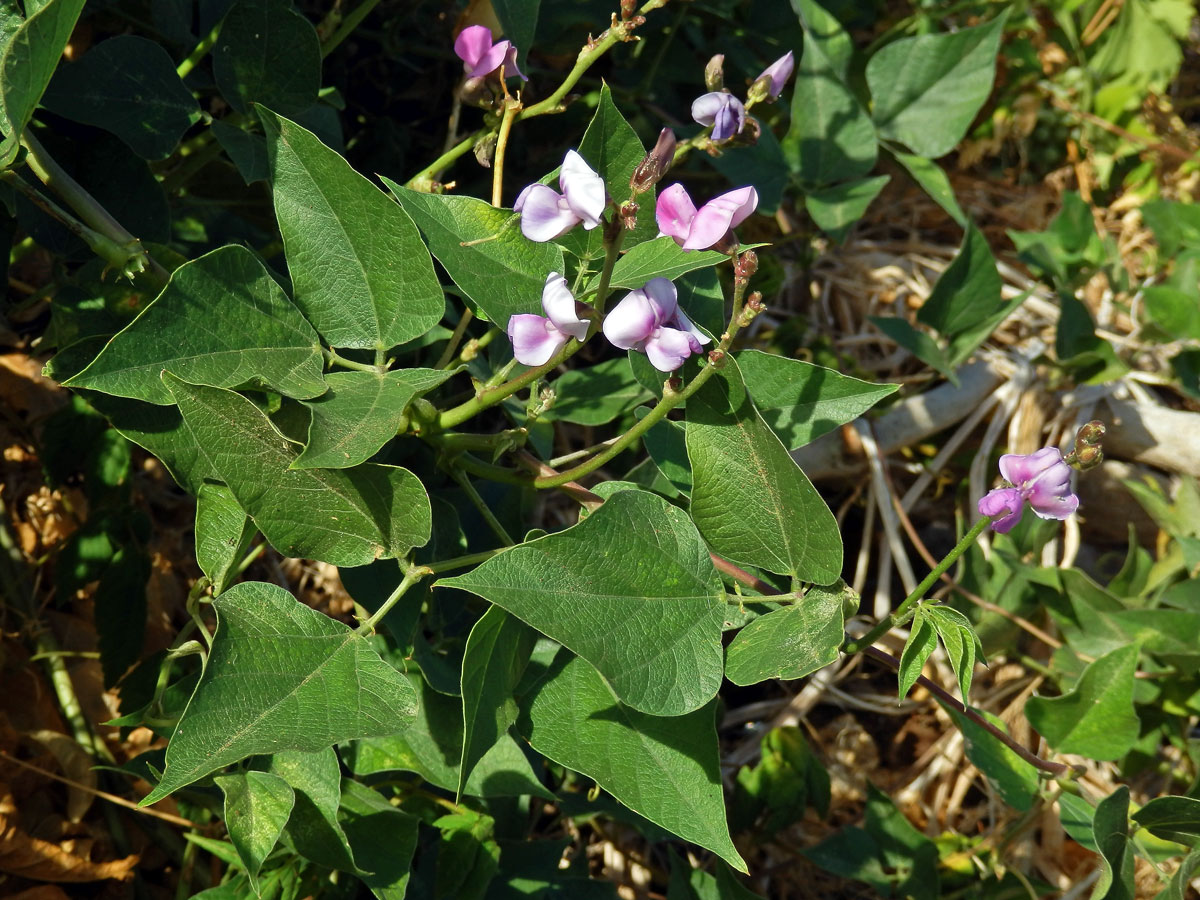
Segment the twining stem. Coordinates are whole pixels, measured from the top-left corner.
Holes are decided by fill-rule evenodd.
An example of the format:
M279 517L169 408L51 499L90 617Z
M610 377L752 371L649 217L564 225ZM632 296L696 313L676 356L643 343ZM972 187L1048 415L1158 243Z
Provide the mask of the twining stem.
M1035 767L1056 777L1072 774L1074 770L1070 766L1045 760L1033 753L977 712L965 706L948 692L931 680L922 675L918 675L917 682L927 689L945 705L962 714L991 734L1011 749L1024 760ZM862 652L898 671L901 662L897 658L877 648L867 646ZM985 523L991 520L985 518Z
M533 383L578 352L584 343L571 338L560 351L544 364L528 369L513 379L480 392L473 398L455 407L441 412L431 429L434 433L450 429L468 420L484 410L499 403L516 392ZM604 266L601 273L594 307L602 314L625 230L621 228L607 244ZM585 339L590 338L599 328L598 322L593 322Z
M439 574L443 572L476 565L504 552L511 547L501 547L447 559L430 563L425 566L432 574Z
M515 117L521 109L520 101L510 98L506 92L504 110L499 129L493 160L493 180L491 206L498 208L502 206L503 178L504 166L508 140Z
M440 369L448 368L453 360L467 328L474 317L472 310L466 307L457 324L446 347L433 368Z
M369 635L373 632L377 623L385 617L411 587L418 583L425 576L431 574L433 570L428 567L406 564L403 579L393 592L375 612L371 615L355 630L358 635Z
M219 20L210 31L196 46L193 50L177 67L177 74L180 79L184 79L207 55L215 44L218 38L223 20Z
M515 545L516 543L492 511L489 505L485 502L472 483L469 474L451 463L448 467L451 475L478 510L484 520L501 542L507 546Z
M990 525L992 518L984 516L976 523L947 555L905 599L893 612L878 623L864 636L845 645L844 652L848 654L862 652L893 627L898 619L902 619L967 549L974 545L979 536Z
M126 264L137 258L149 271L150 276L162 286L169 280L169 273L147 253L136 238L127 230L94 198L53 160L33 134L31 129L26 129L22 137L22 142L26 148L26 163L39 180L56 192L79 217L94 231L123 249Z
M328 37L322 44L321 49L322 58L326 57L336 49L358 26L362 21L378 4L381 0L365 0L348 14L333 34Z
M605 31L598 40L591 42L582 49L573 68L554 92L540 102L524 109L515 115L515 121L521 121L543 115L562 112L565 108L563 101L590 67L616 43L631 39L635 24L631 21L619 21ZM407 181L404 186L415 189L428 189L435 175L451 165L458 159L473 149L478 142L494 131L493 127L485 127L460 141ZM665 5L668 0L648 0L638 11L638 15L644 15ZM368 0L364 5L373 5L372 0Z

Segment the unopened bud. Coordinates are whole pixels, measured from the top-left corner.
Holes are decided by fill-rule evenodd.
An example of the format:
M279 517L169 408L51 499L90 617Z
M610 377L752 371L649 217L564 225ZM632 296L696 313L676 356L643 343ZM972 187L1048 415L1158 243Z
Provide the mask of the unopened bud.
M726 352L720 349L715 349L710 351L707 356L709 364L715 367L724 367L726 360Z
M1103 461L1103 452L1101 448L1097 446L1088 445L1083 447L1076 452L1076 468L1082 472L1100 465Z
M632 200L623 203L619 209L619 217L623 225L626 230L632 230L636 227L639 204Z
M467 106L475 106L487 109L495 108L496 101L496 94L494 86L485 75L466 79L461 86L459 94L462 103Z
M491 168L493 159L497 145L497 134L488 134L476 143L473 150L478 163L485 168Z
M633 15L636 9L636 0L620 0L620 11L622 20L629 20Z
M1076 438L1076 446L1089 446L1099 444L1106 431L1104 424L1098 420L1093 420L1080 428Z
M683 387L683 382L681 378L677 376L671 376L665 381L663 386L664 396L668 396L679 393Z
M752 250L747 250L738 257L734 265L734 275L736 280L743 282L747 282L756 273L758 266L758 259L756 254Z
M710 59L706 65L704 73L704 77L706 88L709 92L719 91L723 90L724 86L723 64L724 58L724 54L716 54Z
M631 189L635 195L647 191L665 175L673 162L677 141L671 128L662 128L655 145L634 170L630 183Z

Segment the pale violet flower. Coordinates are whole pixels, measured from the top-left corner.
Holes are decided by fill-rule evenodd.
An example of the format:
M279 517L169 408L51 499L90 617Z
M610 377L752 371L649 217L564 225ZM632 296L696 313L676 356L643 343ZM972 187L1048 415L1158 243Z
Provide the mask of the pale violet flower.
M725 140L741 132L745 122L745 108L741 101L731 94L720 91L713 91L700 96L692 104L691 113L694 120L700 124L713 126L711 136L714 141Z
M659 193L656 203L656 220L661 235L668 235L685 250L707 249L721 242L733 229L754 212L758 202L758 196L754 186L741 187L712 199L697 210L682 184L675 183Z
M651 364L661 372L675 371L690 355L702 352L702 345L710 341L709 337L699 331L678 306L676 288L668 279L659 277L650 280L642 288L628 293L607 316L603 324L603 331L607 339L616 347L627 350L631 349L646 353Z
M1071 470L1056 447L1040 449L1031 455L1003 454L999 460L1000 471L1011 486L994 489L979 500L978 507L980 514L987 516L1001 516L992 523L992 529L1005 534L1020 521L1025 503L1042 519L1066 520L1078 508L1079 499L1070 489Z
M766 79L765 83L767 94L772 100L778 98L794 69L794 56L792 51L788 51L785 55L779 58L762 72L754 82L757 83Z
M464 70L469 78L484 77L504 65L505 75L514 75L525 81L529 80L517 68L517 49L508 39L494 43L490 29L482 25L472 25L463 29L456 38L454 45L455 54L464 62Z
M538 366L547 362L573 337L580 341L586 337L589 323L578 316L575 301L563 275L551 272L547 277L542 294L542 306L546 316L522 314L512 316L508 323L507 331L517 361L526 366Z
M569 149L560 170L559 182L561 193L544 184L535 183L528 186L519 194L513 209L521 214L521 231L529 239L536 242L546 242L562 236L576 225L582 223L586 231L599 226L607 201L605 184L576 151Z

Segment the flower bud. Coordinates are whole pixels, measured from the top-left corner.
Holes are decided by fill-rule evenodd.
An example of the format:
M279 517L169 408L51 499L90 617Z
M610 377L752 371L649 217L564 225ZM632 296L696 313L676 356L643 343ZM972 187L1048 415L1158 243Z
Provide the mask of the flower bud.
M491 168L493 159L497 145L497 135L493 134L489 134L475 144L473 151L478 163L483 167L487 168Z
M746 283L756 272L758 267L758 261L757 256L752 250L747 250L738 257L734 266L734 273L735 279Z
M620 0L620 8L621 18L623 21L627 21L633 16L636 9L636 0Z
M1075 467L1080 471L1085 471L1100 465L1103 461L1103 452L1101 448L1097 446L1089 445L1078 450L1076 454L1076 463Z
M663 128L653 148L635 168L629 184L634 195L647 191L663 177L672 165L677 141L671 128Z
M1076 438L1076 443L1077 447L1081 445L1087 446L1099 444L1106 431L1104 424L1098 420L1094 420L1081 427Z
M479 107L485 109L495 109L497 95L493 85L486 76L466 78L460 89L459 95L463 105Z
M639 206L634 200L630 200L623 203L619 209L619 217L623 227L627 230L633 230L636 226Z
M706 88L709 92L723 91L724 85L723 66L724 54L716 54L710 59L706 65L704 73L704 77Z

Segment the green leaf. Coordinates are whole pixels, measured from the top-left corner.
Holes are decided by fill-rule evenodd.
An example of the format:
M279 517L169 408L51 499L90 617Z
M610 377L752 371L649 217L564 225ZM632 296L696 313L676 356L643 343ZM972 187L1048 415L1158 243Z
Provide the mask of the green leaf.
M206 481L219 479L184 423L181 415L176 407L162 407L139 401L102 394L88 392L87 401L105 416L121 435L156 456L178 484L195 496Z
M996 57L1008 11L1006 10L990 22L951 33L922 35L897 40L877 51L867 63L866 77L873 101L873 116L881 136L902 143L919 156L937 158L951 151L962 138L992 89Z
M91 49L77 62L60 66L46 92L42 103L51 111L78 122L104 128L123 140L137 155L149 160L162 160L172 153L185 131L199 118L200 110L196 100L177 74L175 64L162 46L148 39L132 35L119 35L102 42Z
M605 183L608 195L619 203L630 195L629 182L634 169L644 157L646 151L637 135L613 102L610 89L606 83L602 85L596 109L580 143L577 151ZM604 256L602 225L589 231L577 226L557 241L575 256L586 259L598 259ZM625 236L624 245L627 249L657 236L657 226L654 213L656 192L654 188L637 198L640 210L635 228Z
M956 223L965 228L968 226L968 220L957 200L946 173L940 166L930 160L920 156L896 152L893 155L933 200L946 211Z
M845 238L853 224L863 217L867 209L891 178L887 174L874 177L841 183L834 186L808 192L805 198L806 208L816 224L838 243Z
M1026 812L1031 808L1040 788L1040 777L1037 769L996 737L967 716L943 704L963 735L967 757L988 780L1004 802L1019 812ZM987 717L997 728L1006 731L1003 721L982 710L979 714Z
M925 615L940 637L948 655L951 666L957 677L964 705L969 705L969 691L972 680L977 653L983 655L982 645L969 620L960 612L950 607L935 605L924 606Z
M416 697L409 683L370 648L368 641L344 625L300 603L283 588L263 583L239 583L212 602L218 626L204 673L168 745L163 779L141 803L147 805L221 768L252 755L288 750L317 751L346 740L393 733L416 715Z
M224 482L270 543L285 556L313 558L341 566L364 565L377 558L399 557L427 542L431 532L431 513L425 489L417 476L400 467L365 464L346 470L291 468L297 454L261 410L245 398L233 392L189 384L165 372L164 380L181 408L185 424L207 466Z
M534 45L538 16L541 0L492 0L492 7L501 26L503 35L511 40L518 52L518 65L523 68L527 53Z
M258 892L258 875L265 860L275 847L292 811L296 796L286 781L277 775L267 772L247 771L218 776L214 779L224 794L224 818L230 839L251 882Z
M459 783L459 767L462 756L464 714L459 699L436 692L415 672L406 677L421 697L415 722L386 736L355 741L343 755L351 771L359 777L385 772L402 771L415 772L432 785L455 792ZM467 796L488 797L532 795L553 800L553 795L538 781L522 749L507 730L475 765L462 790Z
M844 636L844 604L846 587L844 583L828 588L816 587L791 604L754 619L738 633L727 649L726 677L735 684L745 686L772 678L797 679L812 673L837 659Z
M298 116L314 104L321 84L321 54L320 41L311 23L294 9L288 0L237 0L225 15L217 42L213 49L213 76L222 95L237 112L246 114L256 102L287 116Z
M1200 338L1200 305L1197 304L1195 295L1175 288L1159 285L1144 288L1142 292L1146 308L1146 314L1169 340L1193 339Z
M31 4L27 9L29 15L10 37L0 53L0 129L6 136L0 147L0 167L9 165L18 152L20 138L54 73L84 5L84 0L49 0L35 10Z
M516 720L518 711L513 694L523 675L538 636L531 628L499 607L491 606L474 625L467 640L463 658L461 685L464 721L462 758L456 795L461 796L467 779L477 764L508 730Z
M119 549L101 576L94 598L94 614L105 687L115 685L130 667L142 656L147 608L146 586L151 574L151 562L148 556L140 550L127 546Z
M899 388L897 384L876 384L841 374L835 370L799 360L753 350L736 353L737 362L752 397L763 418L789 449L796 449L858 417Z
M1139 720L1133 708L1133 690L1139 647L1133 645L1118 648L1100 657L1088 665L1074 689L1056 698L1032 697L1026 702L1025 711L1030 723L1057 752L1075 753L1101 760L1115 760L1127 753L1137 741L1140 730Z
M917 312L917 321L934 329L946 337L951 338L990 317L1002 305L1001 290L1002 282L986 239L977 227L969 224L962 246L951 263L939 278L930 296Z
M801 184L816 187L864 177L874 167L878 152L875 127L867 113L825 54L819 41L810 39L807 30L803 53L799 62L791 104L791 126L782 143L784 155L791 170L799 176Z
M829 508L751 403L735 363L730 362L719 377L710 378L688 402L687 447L693 475L691 516L713 551L740 565L751 565L816 584L831 584L841 575L842 545L839 529Z
M342 783L340 820L355 859L364 871L357 875L379 900L404 900L409 879L411 863L417 844L419 819L393 807L381 794L347 777Z
M1129 805L1129 787L1122 785L1097 804L1093 826L1094 839L1102 860L1102 871L1091 896L1096 900L1135 900L1135 859L1128 831Z
M937 634L925 615L923 607L919 607L912 622L909 635L901 654L898 672L898 698L903 699L917 680L925 663L937 645Z
M656 466L662 474L681 494L690 495L692 484L690 464L687 454L684 424L667 419L663 419L650 428L643 437L643 445Z
M446 303L431 260L415 224L403 210L309 131L261 106L257 108L264 127L271 166L274 205L284 243L296 303L331 346L384 350L423 335L441 320Z
M727 829L712 704L683 716L664 718L646 715L621 704L597 672L583 660L561 651L542 682L524 699L518 727L537 752L592 779L630 809L684 839L711 850L740 871L746 872L746 865L731 842Z
M702 155L703 160L720 172L735 185L753 185L760 199L755 210L760 214L771 216L777 211L789 178L788 167L783 149L768 125L761 125L761 131L757 140L751 146L736 146L716 157Z
M1161 839L1186 844L1194 847L1200 837L1200 799L1187 796L1160 796L1152 799L1144 806L1132 815L1133 820L1141 827L1145 828Z
M257 530L228 488L222 484L207 482L200 485L197 495L195 530L195 552L198 565L211 582L214 597L222 593L235 575L234 568L246 554Z
M230 245L209 253L176 269L164 290L132 322L110 340L94 361L64 384L164 405L175 402L160 378L164 368L191 382L217 387L268 387L299 400L314 397L327 390L322 376L323 358L316 333L253 254L243 247Z
M850 73L850 67L854 50L853 41L840 22L826 7L833 4L826 0L824 5L816 0L791 0L791 6L800 19L804 29L806 45L812 43L819 45L823 56L829 61L835 75L842 81L847 81Z
M905 319L897 317L869 316L869 320L883 333L923 362L945 375L953 383L957 385L958 381L951 362L946 353L927 333L918 330Z
M497 604L592 663L626 705L654 715L677 716L702 707L716 694L722 675L721 626L724 616L724 591L703 541L684 513L657 496L633 489L615 494L601 507L573 528L516 546L464 575L439 581L436 586L465 589Z
M802 855L823 869L843 878L866 882L883 896L889 896L893 893L894 882L892 876L885 872L880 857L880 849L871 835L864 830L855 826L846 826L815 846L801 851Z
M1166 889L1157 896L1154 900L1187 900L1189 886L1194 874L1200 866L1200 850L1192 850L1183 860L1173 875Z
M352 854L347 837L338 819L341 787L340 764L332 746L314 752L284 751L271 754L269 770L284 779L295 791L295 805L281 840L294 852L320 866L361 875Z
M415 368L394 370L381 374L358 371L332 373L326 376L329 392L306 403L311 415L306 447L293 464L295 468L349 468L366 461L395 436L409 403L414 397L433 389L455 374L455 370Z
M610 284L612 289L639 289L654 277L663 277L672 281L689 272L715 266L727 259L727 255L714 251L684 251L670 236L663 236L637 245L620 257L614 267Z
M895 880L895 892L899 896L916 900L939 900L938 849L934 842L916 829L896 806L889 797L872 784L868 784L868 795L865 813L865 829L879 848L881 862Z
M542 314L541 295L548 274L565 272L562 250L553 242L537 243L526 240L516 226L517 220L511 210L497 209L479 199L465 196L429 194L410 190L384 177L382 181L419 227L428 242L430 250L463 293L486 314L487 318L503 329L512 315L523 313Z
M630 411L653 396L634 377L628 358L621 356L587 368L571 369L551 383L551 387L556 393L555 403L540 418L549 421L563 421L592 426L605 424Z
M222 120L214 120L211 125L212 133L233 162L247 185L259 181L268 181L270 177L270 169L266 141L261 135L251 133L243 128L235 127Z

